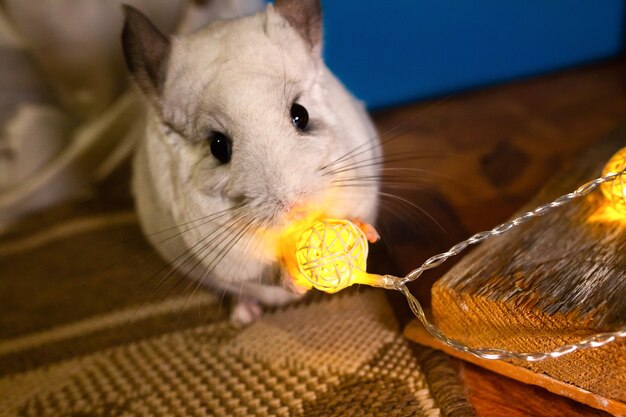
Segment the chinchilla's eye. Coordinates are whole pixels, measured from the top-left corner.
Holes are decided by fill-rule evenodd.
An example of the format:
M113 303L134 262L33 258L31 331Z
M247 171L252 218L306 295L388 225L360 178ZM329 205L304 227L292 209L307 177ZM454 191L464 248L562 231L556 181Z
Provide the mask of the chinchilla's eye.
M309 115L305 107L297 103L293 103L290 110L291 117L293 125L300 131L306 131L308 126L309 120Z
M211 152L215 158L223 164L227 163L231 160L232 152L232 144L229 138L222 133L218 132L214 132L210 137L210 146Z

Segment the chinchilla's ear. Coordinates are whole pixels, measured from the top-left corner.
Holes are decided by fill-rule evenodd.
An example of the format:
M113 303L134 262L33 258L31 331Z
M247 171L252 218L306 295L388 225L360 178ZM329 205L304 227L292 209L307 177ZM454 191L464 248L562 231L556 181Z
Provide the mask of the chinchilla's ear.
M312 48L319 50L321 46L322 36L322 10L320 0L275 0L274 4L274 8L302 37Z
M122 42L124 55L127 66L140 88L148 95L158 95L161 91L165 81L168 57L170 50L170 41L164 34L160 32L146 16L136 9L127 5L123 5L125 20L122 33Z

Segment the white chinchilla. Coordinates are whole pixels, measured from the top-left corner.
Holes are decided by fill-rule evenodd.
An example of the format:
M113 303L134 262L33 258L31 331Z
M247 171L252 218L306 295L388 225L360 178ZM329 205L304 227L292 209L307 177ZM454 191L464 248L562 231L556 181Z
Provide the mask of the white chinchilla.
M373 228L378 202L380 149L378 136L365 110L330 72L321 59L321 8L319 0L277 0L264 11L252 16L216 22L192 34L167 38L140 12L127 6L123 38L124 52L129 69L149 104L146 129L135 157L133 187L143 230L162 255L173 265L198 283L235 296L239 300L231 316L239 323L251 322L261 311L259 305L278 305L297 299L300 295L279 263L277 232L289 226L292 221L311 212L319 212L328 217L358 220L370 238L377 238ZM178 233L164 243L154 234L172 228Z

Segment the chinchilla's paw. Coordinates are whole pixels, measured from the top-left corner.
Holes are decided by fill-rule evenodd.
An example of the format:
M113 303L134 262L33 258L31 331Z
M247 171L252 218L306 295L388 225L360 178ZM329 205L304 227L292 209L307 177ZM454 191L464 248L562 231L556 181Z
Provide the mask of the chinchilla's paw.
M261 316L263 311L261 305L257 301L248 299L239 299L233 308L230 315L230 321L234 326L239 328L247 326L253 323Z
M380 234L373 225L366 223L361 220L357 218L352 220L353 223L363 231L367 239L371 243L376 243L380 238Z

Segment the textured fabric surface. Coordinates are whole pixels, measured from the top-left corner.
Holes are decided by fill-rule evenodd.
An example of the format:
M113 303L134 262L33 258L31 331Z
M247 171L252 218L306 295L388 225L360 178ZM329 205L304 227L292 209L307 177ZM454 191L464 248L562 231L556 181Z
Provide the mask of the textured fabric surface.
M402 339L384 297L379 293L370 291L360 294L349 294L303 304L268 314L250 327L237 331L221 320L104 349L16 374L6 375L0 381L0 415L48 416L108 415L206 415L229 416L270 415L289 416L398 415L437 416L439 411L430 394L423 374L406 341ZM177 298L168 305L146 306L124 314L111 314L86 320L74 328L60 327L31 337L6 341L0 345L3 354L58 343L71 350L84 334L102 329L109 332L125 332L133 322L160 315L177 314L186 298ZM209 294L192 299L196 307L215 309L219 300Z
M29 219L0 240L0 416L358 416L414 416L469 415L469 408L462 413L444 395L436 397L429 387L454 385L456 375L447 358L438 353L443 372L423 371L420 361L426 350L403 339L398 322L383 290L356 288L334 295L312 294L300 303L267 312L250 327L238 329L229 324L226 299L194 287L193 283L174 273L161 283L168 269L141 236L136 217L125 199L71 204Z

